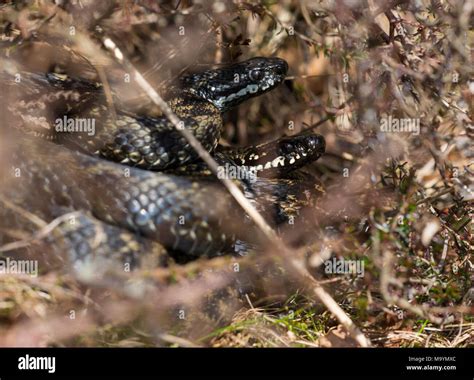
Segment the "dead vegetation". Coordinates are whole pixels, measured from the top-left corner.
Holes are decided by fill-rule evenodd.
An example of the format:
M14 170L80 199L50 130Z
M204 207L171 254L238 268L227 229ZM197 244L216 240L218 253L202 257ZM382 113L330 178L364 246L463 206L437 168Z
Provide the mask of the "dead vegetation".
M352 337L340 326L345 314L375 346L399 347L426 346L459 347L474 345L473 292L473 131L474 91L472 53L474 11L470 1L282 1L278 2L190 1L149 2L145 1L62 1L60 6L41 0L33 2L7 2L0 6L2 65L13 61L25 70L55 70L108 83L124 83L116 88L124 104L110 106L160 113L138 86L122 80L129 72L100 44L108 37L159 92L182 72L249 57L274 55L287 59L291 71L284 87L244 104L226 116L225 143L240 145L263 142L312 128L326 137L327 154L307 171L319 177L326 193L299 216L314 220L314 227L303 233L290 225L280 228L286 242L311 242L296 249L277 252L271 245L263 254L238 260L225 258L149 270L121 278L114 275L100 279L76 278L63 271L41 273L36 277L0 274L0 345L153 346L157 345L270 347L277 346L333 347L361 345L355 330ZM222 290L247 277L253 280L265 273L248 297ZM320 285L344 311L327 310L314 286ZM356 273L336 269L341 260L354 261Z

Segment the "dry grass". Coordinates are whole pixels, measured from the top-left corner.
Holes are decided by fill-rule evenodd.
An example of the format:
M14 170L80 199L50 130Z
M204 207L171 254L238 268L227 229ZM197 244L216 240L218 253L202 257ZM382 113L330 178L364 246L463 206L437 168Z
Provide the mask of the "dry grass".
M99 45L103 35L113 39L138 70L160 91L184 70L199 70L211 64L257 56L277 55L290 62L289 80L279 89L243 105L226 116L224 143L240 145L262 142L311 128L323 135L327 142L327 155L305 171L319 177L327 193L299 214L314 221L308 232L285 225L280 228L286 242L300 242L294 257L321 283L374 345L396 347L465 347L474 345L473 312L473 133L474 91L472 55L474 12L470 1L423 0L418 2L407 1L319 2L314 1L248 2L216 1L171 1L159 6L145 1L66 2L63 8L56 7L51 1L0 5L0 28L4 49L0 61L12 61L29 70L47 70L58 62L70 74L103 81L105 76L121 96L121 107L158 112L137 87L123 82L124 69ZM99 282L84 282L63 271L42 272L37 278L0 275L0 345L58 345L115 346L194 345L258 347L275 346L356 346L334 316L302 290L306 284L295 284L283 262L267 264L268 256L245 258L240 266L252 276L261 276L252 269L259 265L268 278L259 278L260 291L250 300L218 291L233 282L232 259L218 259L211 263L203 261ZM326 260L336 258L363 262L364 276L327 273ZM382 123L403 119L414 123L412 132L388 132ZM187 311L183 320L176 317L182 309Z

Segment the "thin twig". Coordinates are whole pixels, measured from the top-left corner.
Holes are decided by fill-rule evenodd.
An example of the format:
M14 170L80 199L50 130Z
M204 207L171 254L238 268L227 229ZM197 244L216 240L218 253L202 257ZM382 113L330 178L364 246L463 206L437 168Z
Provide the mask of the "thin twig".
M173 344L175 344L181 347L192 347L190 348L203 347L201 346L181 337L179 337L172 335L164 333L158 335L158 338L166 342Z
M441 197L442 196L452 192L454 190L451 188L447 188L435 194L424 198L416 203L416 206L418 206L424 203L433 201L434 200Z
M80 211L76 211L74 212L66 213L55 219L33 234L31 238L26 239L17 241L0 246L0 252L5 252L14 250L22 248L29 246L32 242L43 239L51 233L58 225L71 218L82 215Z
M331 74L327 73L329 74L308 75L304 74L300 75L287 76L285 79L285 80L304 79L313 78L324 77L335 76L335 74Z
M34 214L14 204L6 199L2 197L0 197L0 202L2 202L5 206L23 217L39 227L44 227L48 224L45 221Z

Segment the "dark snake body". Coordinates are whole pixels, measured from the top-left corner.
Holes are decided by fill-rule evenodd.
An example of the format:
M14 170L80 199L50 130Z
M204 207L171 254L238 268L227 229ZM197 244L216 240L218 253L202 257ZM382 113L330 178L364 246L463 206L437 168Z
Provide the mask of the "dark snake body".
M112 251L132 264L142 253L159 252L156 242L191 257L220 254L229 250L237 238L252 242L258 234L251 223L243 223L247 218L230 195L211 177L197 175L190 170L205 171L195 152L166 118L156 118L119 113L114 118L108 114L100 86L84 81L52 75L24 74L21 98L11 103L7 113L13 116L15 129L21 129L22 133L11 133L9 128L2 128L4 136L12 137L7 167L2 176L2 197L49 222L66 212L80 210L81 214L74 223L63 223L60 235L74 261ZM168 101L173 110L207 150L214 153L220 164L247 165L261 176L277 177L316 159L324 152L324 139L318 135L304 135L254 147L235 149L216 148L222 129L222 113L245 100L270 90L282 82L287 70L286 62L276 58L256 58L235 65L182 78L182 88L170 90ZM247 196L257 201L278 193L276 202L291 203L299 185L291 180L262 178L243 187ZM51 128L58 115L87 117L98 121L96 133L58 133ZM6 207L2 211L2 233L11 237L4 231L17 226L26 230L30 222ZM37 139L38 135L55 141L59 144ZM54 234L47 239L55 239Z

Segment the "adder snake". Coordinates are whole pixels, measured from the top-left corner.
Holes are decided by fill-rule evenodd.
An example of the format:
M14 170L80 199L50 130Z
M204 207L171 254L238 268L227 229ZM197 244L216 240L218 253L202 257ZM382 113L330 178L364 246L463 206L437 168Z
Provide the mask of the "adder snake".
M74 223L62 225L61 238L72 261L85 259L91 255L108 254L120 255L130 261L139 260L141 254L155 249L158 242L171 251L179 252L189 257L218 255L229 251L238 239L252 242L257 233L233 199L213 177L204 175L205 165L199 161L195 152L166 118L131 114L119 109L115 116L109 112L102 85L55 74L20 73L19 80L6 71L1 74L1 81L9 93L3 104L7 104L1 130L5 141L12 141L6 147L8 164L2 174L1 197L48 222L69 211L81 211ZM180 86L171 88L166 98L173 110L205 148L214 155L219 164L237 167L245 166L256 174L257 181L242 181L241 186L247 196L263 211L265 200L278 209L276 219L285 217L285 207L298 201L300 181L287 177L289 172L315 160L324 153L325 145L322 135L304 134L260 145L234 149L217 147L223 127L222 114L246 100L274 89L284 80L288 67L284 60L277 58L255 58L229 66L184 76L180 81ZM7 240L13 240L12 228L35 231L32 221L3 206L0 233ZM54 126L56 120L80 118L95 120L96 131L58 131ZM100 239L94 239L98 228L101 232Z

